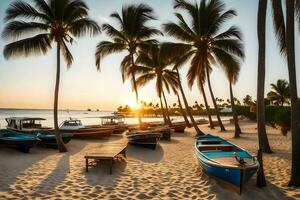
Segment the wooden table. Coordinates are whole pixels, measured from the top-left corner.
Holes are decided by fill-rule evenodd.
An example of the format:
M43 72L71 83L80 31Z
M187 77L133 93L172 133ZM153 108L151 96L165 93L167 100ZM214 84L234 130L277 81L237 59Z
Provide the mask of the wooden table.
M90 158L91 159L97 161L105 160L109 160L110 162L110 174L112 174L112 169L114 162L115 159L121 155L123 155L126 159L126 150L128 142L126 141L127 142L108 143L104 144L99 148L95 149L94 152L88 153L85 156L86 168L86 172L88 172L88 167L93 165L89 163Z

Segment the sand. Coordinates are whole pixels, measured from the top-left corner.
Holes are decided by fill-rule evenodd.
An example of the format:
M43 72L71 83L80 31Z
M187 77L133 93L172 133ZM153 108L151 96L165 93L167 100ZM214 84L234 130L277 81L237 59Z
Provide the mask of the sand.
M265 171L268 183L268 187L261 189L255 187L255 176L247 184L242 195L237 194L214 179L208 177L197 164L193 149L194 133L193 129L187 129L186 133L173 135L172 141L168 142L161 141L156 151L133 146L128 146L126 162L119 160L113 168L113 174L109 175L108 163L91 168L87 174L85 171L84 156L86 152L92 151L103 143L121 140L122 136L114 136L105 140L73 140L67 145L70 152L62 154L53 149L36 147L32 149L30 154L24 154L12 149L0 148L0 199L201 199L205 200L212 199L253 199L257 200L286 199L300 199L300 189L296 189L287 187L290 172L291 150L290 136L284 137L276 129L268 128L268 135L274 154L264 156ZM256 155L257 150L257 137L255 123L245 120L241 122L241 127L244 133L240 139L233 139L233 125L226 124L227 132L221 133L217 130L212 131L205 125L199 126L203 131L222 136Z

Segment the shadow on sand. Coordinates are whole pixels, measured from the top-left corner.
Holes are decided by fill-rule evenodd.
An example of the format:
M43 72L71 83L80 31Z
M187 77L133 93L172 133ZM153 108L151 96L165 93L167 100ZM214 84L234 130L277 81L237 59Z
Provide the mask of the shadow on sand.
M127 149L127 153L128 157L134 158L146 163L156 163L163 159L164 152L162 146L158 144L155 150L144 148L139 146L129 145L128 145Z
M63 155L58 161L55 167L47 177L39 184L38 188L35 192L38 194L42 194L54 190L57 185L64 180L70 171L71 171L70 166L70 156L71 156L79 152L86 146L88 142L77 142L74 139L72 147L71 144L68 149L68 152L63 154Z
M15 149L7 148L1 148L0 151L0 157L1 159L0 168L2 172L0 172L1 177L0 180L0 191L5 191L9 189L10 185L11 185L16 181L18 176L36 163L44 159L49 156L53 155L58 151L54 149L48 149L37 147L30 149L30 153L26 154L19 151ZM18 165L18 162L22 163L22 165Z
M127 161L122 158L118 158L118 160L115 160L112 171L112 174L109 173L110 165L109 161L105 161L105 160L98 163L93 167L90 167L88 172L83 171L86 181L88 185L97 186L102 185L108 187L112 187L116 184L118 183L118 178L124 174L127 165Z
M250 200L256 199L263 200L283 200L288 199L286 200L293 199L293 198L288 197L277 187L269 182L267 182L267 187L261 188L256 187L256 177L254 177L244 186L243 191L241 195L235 192L228 187L222 182L215 178L210 177L206 173L202 173L201 178L201 180L206 180L209 187L207 188L209 193L211 194L215 194L215 198L219 200L237 199Z

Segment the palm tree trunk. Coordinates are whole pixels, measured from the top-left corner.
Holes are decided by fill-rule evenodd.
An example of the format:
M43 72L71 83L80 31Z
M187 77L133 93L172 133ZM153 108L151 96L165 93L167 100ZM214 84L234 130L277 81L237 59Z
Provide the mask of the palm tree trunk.
M261 0L259 1L258 20L257 24L258 38L259 45L258 58L258 72L257 93L257 123L258 135L259 147L262 151L263 152L268 153L272 153L266 132L265 123L265 111L264 98L265 76L265 43L266 21L267 0Z
M55 134L57 145L59 152L67 152L67 149L64 144L62 139L61 134L59 130L58 121L58 98L59 92L60 74L60 44L61 43L57 42L57 63L56 80L55 85L54 102L54 124Z
M234 97L232 88L232 84L231 82L229 83L230 89L230 95L231 103L232 111L235 127L235 133L234 138L239 138L241 133L241 130L238 122L238 118L237 113L235 108Z
M135 73L133 70L132 74L133 84L136 96L136 102L138 108L139 103L139 99L137 86L136 82ZM140 110L138 110L138 119L140 126L141 124L142 123ZM133 54L131 54L131 57L132 67L135 68L134 59Z
M206 96L203 85L204 84L200 83L199 84L201 90L201 94L202 93L206 109L209 120L211 130L212 129L213 129L215 128L213 123L212 120L209 106L208 105L207 99Z
M207 77L207 81L209 88L210 93L212 100L215 110L217 118L221 131L226 131L226 130L221 120L218 107L216 103L214 95L212 89L211 85L210 80L209 70L207 68L206 73Z
M186 109L187 112L194 127L197 133L197 135L205 135L199 128L196 123L192 114L191 113L187 100L184 93L183 86L182 88L179 72L177 68L176 69L178 76L177 75L178 80L179 88L182 95L183 99Z
M286 0L286 39L287 55L287 59L289 75L290 88L291 106L291 125L292 147L292 159L291 174L291 178L288 186L296 186L294 187L300 186L300 148L299 143L300 145L299 124L299 118L297 101L298 97L297 92L297 88L295 56L295 35L294 18L295 20L294 11L294 1Z
M165 103L166 111L166 118L167 116L169 126L172 126L172 123L170 118L168 106L164 92L163 87L161 91L162 91L163 98Z
M177 92L176 95L178 100L178 104L183 117L187 127L191 127L191 124L190 124L185 112L182 106L179 94Z
M162 101L161 96L159 96L161 108L162 113L165 125L166 124L168 124L168 121L166 117L165 112Z

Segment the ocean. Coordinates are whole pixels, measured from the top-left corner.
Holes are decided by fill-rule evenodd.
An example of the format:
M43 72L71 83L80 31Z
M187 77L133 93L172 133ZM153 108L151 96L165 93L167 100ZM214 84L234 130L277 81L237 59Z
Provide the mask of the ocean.
M43 126L53 127L53 111L50 109L0 109L0 128L5 128L7 124L4 118L13 117L38 117L47 119L41 122ZM113 111L105 111L107 112L99 111L94 111L74 110L58 110L58 122L59 124L66 120L71 118L76 119L80 119L84 125L92 125L101 124L101 120L99 117L112 115ZM125 121L128 124L137 124L139 119L135 118L126 118ZM142 119L143 122L158 121L163 121L163 119L159 117L157 118L147 118ZM175 121L183 121L183 117L177 116L179 117L170 117ZM207 118L202 116L198 117L196 115L195 119ZM222 119L228 119L231 117L222 117Z

